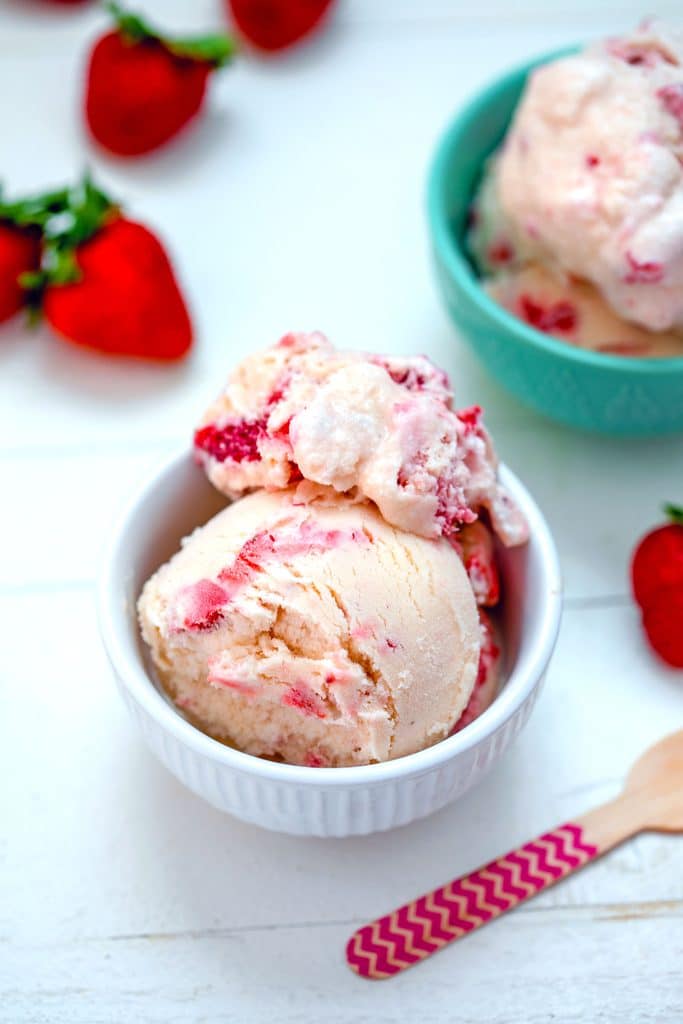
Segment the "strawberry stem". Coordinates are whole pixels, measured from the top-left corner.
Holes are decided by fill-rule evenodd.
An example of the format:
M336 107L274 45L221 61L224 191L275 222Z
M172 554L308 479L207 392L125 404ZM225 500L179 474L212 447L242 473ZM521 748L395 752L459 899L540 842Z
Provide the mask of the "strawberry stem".
M19 283L26 292L26 303L32 323L38 318L44 290L48 285L63 284L79 280L81 273L77 258L78 247L119 214L119 208L104 192L95 186L87 172L77 185L30 196L11 202L5 202L0 188L0 220L28 230L33 230L42 237L40 269L20 274Z
M36 226L42 229L48 219L63 206L67 197L67 189L62 189L29 197L10 203L3 202L0 193L0 219L18 226Z
M204 63L209 63L215 69L223 67L231 61L238 52L238 48L234 38L226 34L212 34L182 39L165 41L166 48L176 56Z
M235 38L225 33L219 33L193 37L165 37L138 14L125 10L119 3L110 0L104 6L114 20L120 33L134 45L149 39L159 43L175 56L210 64L215 69L225 66L237 53L238 48Z
M87 172L80 183L65 191L65 198L44 226L44 231L46 242L63 250L72 249L92 236L118 209L115 203L103 192L94 185Z
M664 504L664 511L668 518L674 523L679 525L683 525L683 507L678 506L668 503Z
M105 9L115 22L118 30L129 38L131 42L139 42L147 38L157 38L156 34L145 20L135 13L126 11L122 6L112 0L104 4Z
M18 218L17 223L38 225L43 234L43 241L40 270L24 273L20 279L20 284L32 293L34 305L39 304L42 292L48 284L65 284L79 279L80 272L76 256L77 247L91 237L108 221L117 215L118 208L107 195L95 186L87 173L79 184L75 186L7 205L0 205L0 217L5 209Z

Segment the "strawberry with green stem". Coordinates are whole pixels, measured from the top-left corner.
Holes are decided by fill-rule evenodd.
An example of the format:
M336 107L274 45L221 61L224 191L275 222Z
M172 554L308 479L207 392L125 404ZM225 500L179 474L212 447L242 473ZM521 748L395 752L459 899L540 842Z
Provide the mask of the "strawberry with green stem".
M29 201L32 205L26 214L43 231L43 250L40 270L23 276L22 283L32 291L34 305L40 308L47 323L68 342L110 354L166 361L178 360L187 353L192 343L192 327L189 315L166 252L154 234L143 225L129 219L111 199L87 178L79 186Z
M236 54L236 42L226 33L186 38L173 38L164 36L138 15L124 10L114 2L105 5L115 22L114 28L99 39L91 52L86 78L85 115L90 133L99 144L118 156L134 156L147 153L163 145L180 132L202 109L209 77L213 71L226 65Z

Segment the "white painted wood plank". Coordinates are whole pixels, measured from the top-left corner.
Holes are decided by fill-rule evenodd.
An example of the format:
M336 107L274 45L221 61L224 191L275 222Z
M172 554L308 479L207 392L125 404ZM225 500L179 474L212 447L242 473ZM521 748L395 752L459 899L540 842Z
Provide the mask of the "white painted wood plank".
M147 161L125 166L86 151L78 122L80 60L103 19L96 6L71 14L16 0L0 8L0 105L3 111L3 177L8 189L38 187L77 174L87 152L100 178L166 237L197 315L198 350L187 366L174 370L120 365L71 350L40 331L28 337L14 325L0 331L0 622L0 821L0 1022L4 1024L141 1022L262 1021L394 1024L406 1020L528 1024L629 1021L679 1024L682 1002L680 964L683 951L683 847L676 839L645 835L505 920L390 985L363 985L341 965L342 944L355 924L479 864L612 794L629 763L650 741L683 724L680 675L655 664L642 642L634 609L626 603L591 610L584 602L625 595L628 554L636 536L657 518L657 505L683 477L680 441L624 443L582 437L535 419L489 381L439 311L429 268L422 203L426 167L434 141L461 100L504 67L568 41L628 26L642 13L640 3L558 2L490 0L473 10L444 0L348 0L328 34L287 60L238 67L215 82L208 115L190 139ZM114 692L96 630L90 583L109 517L165 452L186 439L197 413L237 357L296 326L324 328L339 345L429 353L451 371L461 402L483 401L502 456L519 471L544 508L558 539L570 603L544 695L517 746L475 792L434 817L393 834L332 843L270 835L221 815L181 788L142 746ZM203 28L220 20L220 0L141 0L140 6L176 27ZM659 13L673 13L680 5L661 0Z
M553 915L551 928L544 912L522 912L479 932L395 980L373 983L356 978L342 963L342 949L348 934L348 925L320 926L107 941L89 939L12 948L0 971L8 979L0 1014L2 1024L118 1024L123 1018L151 1024L272 1024L296 1024L323 1019L328 1024L400 1024L404 1022L484 1024L499 1021L509 1024L584 1024L595 1021L601 1024L679 1024L681 1004L680 963L683 952L683 919L677 909L645 917L635 914L627 923L606 914L568 910ZM35 980L30 991L16 987L16 978L30 976Z

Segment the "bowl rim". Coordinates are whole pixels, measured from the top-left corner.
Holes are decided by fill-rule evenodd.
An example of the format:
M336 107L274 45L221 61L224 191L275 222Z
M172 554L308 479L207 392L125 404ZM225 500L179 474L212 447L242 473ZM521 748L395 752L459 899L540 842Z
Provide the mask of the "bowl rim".
M558 555L550 530L538 506L520 480L504 465L499 466L501 479L521 508L529 523L531 544L538 548L541 576L538 591L543 603L539 626L526 652L520 656L502 691L487 710L465 729L423 750L379 764L322 769L269 761L227 746L209 736L188 721L168 702L141 663L129 653L124 641L126 610L114 583L119 563L126 558L125 537L137 518L141 507L167 476L176 473L192 455L186 448L169 457L134 493L119 515L104 551L98 576L96 600L100 634L109 660L118 679L132 697L157 724L196 754L237 771L280 783L317 787L344 787L369 786L399 777L425 774L475 746L499 730L516 712L540 683L554 649L560 625L562 598L562 587Z
M486 86L475 93L460 107L439 137L428 172L426 204L431 236L438 255L469 300L480 308L498 328L516 335L517 339L548 354L561 357L571 362L633 377L648 375L654 377L683 372L683 355L663 358L628 357L582 349L545 334L526 324L493 300L482 287L450 223L442 202L443 188L451 153L458 145L465 130L495 103L500 93L516 84L519 78L526 79L532 71L552 61L578 52L578 46L570 46L541 55L516 66L490 81Z

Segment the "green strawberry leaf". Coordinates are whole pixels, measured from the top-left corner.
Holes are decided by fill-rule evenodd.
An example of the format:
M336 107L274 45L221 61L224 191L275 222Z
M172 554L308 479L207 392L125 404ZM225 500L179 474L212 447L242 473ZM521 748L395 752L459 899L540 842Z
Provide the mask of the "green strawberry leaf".
M39 307L43 290L48 284L61 285L79 280L81 275L77 257L77 249L120 212L119 208L107 195L94 184L87 172L77 185L9 204L0 202L0 219L7 218L20 225L37 225L40 229L43 239L40 270L21 275L20 283L30 294L29 306Z
M679 525L683 525L683 507L667 503L664 506L664 511L668 518L674 523Z
M43 295L47 285L63 285L81 280L82 273L78 261L78 247L120 213L118 205L95 185L87 172L76 186L51 191L10 202L6 202L0 187L0 220L38 231L42 237L40 270L23 273L18 280L26 295L26 304L31 324L39 319Z
M238 51L237 43L234 38L226 34L210 35L173 40L163 40L170 52L177 56L211 64L215 68L221 68L231 61Z
M18 226L37 226L41 228L66 201L68 190L62 189L27 197L11 203L3 201L0 190L0 220L8 221Z
M76 255L78 247L89 239L109 221L118 215L119 207L100 189L93 182L87 172L81 182L66 191L64 200L43 225L44 240L41 267L43 286L47 283L61 285L79 280L81 274Z
M66 200L46 223L44 229L46 242L63 250L73 248L91 237L118 209L115 203L103 192L95 186L87 172L80 183L66 191Z
M77 262L74 249L60 249L56 247L52 249L48 247L43 261L44 271L49 283L58 285L72 283L80 279L82 275Z
M145 40L153 40L161 44L174 56L209 64L216 69L224 66L232 60L238 49L236 41L233 37L225 33L221 33L192 37L166 37L138 14L125 10L119 3L110 0L104 6L113 18L120 33L133 44L139 43Z
M138 42L147 38L158 39L158 35L142 17L132 12L128 12L118 3L109 0L104 6L115 22L119 31L133 42Z
M22 288L28 291L35 291L41 288L45 282L45 275L40 271L28 271L19 275L18 282Z

